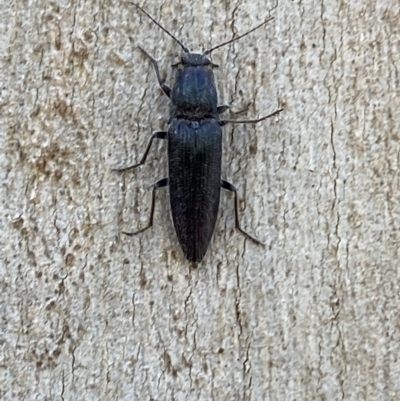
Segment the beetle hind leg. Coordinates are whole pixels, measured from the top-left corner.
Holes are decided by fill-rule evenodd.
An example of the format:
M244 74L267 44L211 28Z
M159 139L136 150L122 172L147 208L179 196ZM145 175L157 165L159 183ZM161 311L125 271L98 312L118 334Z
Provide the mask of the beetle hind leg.
M255 243L259 245L265 246L266 245L245 231L241 226L239 220L239 207L238 200L237 191L236 187L232 184L224 180L221 180L221 187L234 193L235 199L235 227L244 235Z

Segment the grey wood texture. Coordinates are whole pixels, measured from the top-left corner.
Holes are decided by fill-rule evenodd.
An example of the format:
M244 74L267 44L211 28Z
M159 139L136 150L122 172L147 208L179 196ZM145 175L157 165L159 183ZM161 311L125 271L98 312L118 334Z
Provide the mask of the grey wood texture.
M399 241L400 13L398 0L335 2L303 1L277 2L265 1L145 2L144 7L193 50L203 50L243 33L271 15L276 19L247 38L213 52L221 103L231 104L230 118L252 118L285 107L284 114L255 126L231 125L224 128L223 176L239 188L242 225L268 245L264 248L254 245L234 229L233 196L223 191L218 224L208 253L197 269L192 269L182 256L169 214L168 190L158 192L154 228L135 238L122 237L121 230L134 231L148 222L152 183L166 176L166 144L155 145L145 166L124 174L114 173L112 168L138 162L153 131L165 129L170 105L158 86L152 67L136 47L140 45L161 62L162 74L173 82L171 64L179 58L181 48L126 1L3 1L0 6L1 83L0 94L1 253L0 272L0 400L219 400L284 401L315 400L400 400Z

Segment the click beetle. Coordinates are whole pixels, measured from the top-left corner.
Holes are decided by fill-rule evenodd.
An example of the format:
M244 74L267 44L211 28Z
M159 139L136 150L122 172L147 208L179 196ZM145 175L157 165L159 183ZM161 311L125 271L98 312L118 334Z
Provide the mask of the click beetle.
M124 234L131 236L141 233L152 227L155 203L155 193L158 188L169 186L170 203L173 222L180 245L188 261L193 262L200 262L205 255L215 227L219 205L221 188L232 191L235 197L235 227L248 238L257 244L262 243L242 229L239 222L237 190L231 183L221 179L222 139L222 126L228 123L257 123L280 113L284 109L279 109L269 115L253 120L221 120L219 115L228 109L226 105L218 106L218 97L212 68L217 67L207 56L216 49L233 42L249 34L267 23L271 18L245 33L210 49L201 54L191 52L173 35L137 4L131 3L145 14L149 19L178 43L184 52L179 63L173 65L178 68L172 89L167 86L161 77L157 61L139 46L140 51L152 62L161 89L171 99L171 107L168 131L155 132L152 136L141 160L137 164L127 167L116 169L116 171L127 171L144 164L154 139L165 139L168 143L168 164L169 176L157 182L153 188L149 223L145 228L132 233L124 232Z

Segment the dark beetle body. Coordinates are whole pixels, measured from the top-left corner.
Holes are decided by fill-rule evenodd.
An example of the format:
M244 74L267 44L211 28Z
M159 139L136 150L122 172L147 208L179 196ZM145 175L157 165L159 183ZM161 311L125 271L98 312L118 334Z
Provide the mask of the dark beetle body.
M154 133L140 162L132 166L118 170L125 171L144 164L154 138L166 139L168 143L169 178L158 181L153 188L150 220L148 226L136 232L124 234L133 235L143 232L152 226L154 210L156 189L169 185L170 189L170 202L173 221L179 242L187 259L192 262L200 262L205 255L215 227L218 211L221 187L235 193L235 227L257 244L261 244L258 240L247 233L240 226L238 216L238 203L236 189L233 185L221 179L222 137L222 127L226 122L243 123L256 123L279 113L281 110L256 120L220 121L219 114L228 109L228 106L218 106L218 96L212 67L218 67L205 56L217 48L237 40L264 25L266 21L244 34L212 48L202 54L192 53L176 38L156 21L144 10L136 4L132 3L181 46L185 53L179 63L174 85L172 90L166 85L160 75L158 64L147 52L140 48L153 64L159 84L164 92L171 100L171 107L168 132L158 132Z
M214 119L190 120L173 120L168 131L168 152L170 201L173 221L179 242L186 257L189 261L196 262L201 261L209 245L214 229L217 217L220 197L221 183L222 131L218 122Z
M178 69L174 86L171 93L171 116L172 120L168 132L168 153L170 202L173 221L177 236L183 251L188 260L194 262L201 261L207 250L215 227L220 198L221 182L222 134L217 108L218 99L214 76L210 66L210 61L201 54L189 53L182 58L181 64L184 69Z

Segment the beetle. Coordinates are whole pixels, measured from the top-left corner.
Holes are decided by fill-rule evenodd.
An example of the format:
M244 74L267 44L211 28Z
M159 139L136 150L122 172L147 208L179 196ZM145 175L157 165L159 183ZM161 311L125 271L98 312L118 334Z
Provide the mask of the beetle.
M114 170L122 172L133 169L144 164L154 139L163 139L168 141L168 164L169 176L157 182L153 187L151 208L148 226L135 232L122 232L129 236L137 235L152 227L153 221L156 189L169 186L171 212L176 233L183 252L188 261L196 263L202 260L206 252L215 228L219 205L221 188L231 191L235 197L235 227L248 238L257 244L263 245L260 241L245 231L239 223L238 198L235 186L221 178L222 142L222 126L228 123L257 123L279 114L284 109L279 109L269 115L253 120L221 120L219 115L230 108L226 105L218 106L218 97L212 68L219 67L206 56L216 49L240 39L269 22L271 18L245 33L210 49L201 54L190 52L186 46L136 3L131 3L147 16L150 20L178 43L184 52L179 63L173 65L178 68L172 89L167 86L161 77L157 61L139 46L140 50L153 65L159 85L165 94L171 101L171 107L168 132L158 131L153 134L141 159L138 164Z

